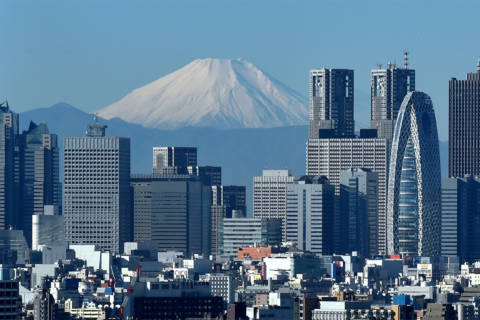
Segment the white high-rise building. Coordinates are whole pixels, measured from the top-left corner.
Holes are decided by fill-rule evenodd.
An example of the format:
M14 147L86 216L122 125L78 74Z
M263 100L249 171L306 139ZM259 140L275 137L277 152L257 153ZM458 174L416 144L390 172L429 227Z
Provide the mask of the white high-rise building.
M277 218L282 220L282 240L285 241L286 211L286 202L287 184L294 182L294 177L291 175L290 170L263 170L262 176L255 176L253 179L253 214L254 218Z
M109 251L113 253L120 253L123 249L123 243L130 240L131 227L130 210L130 139L126 138L105 136L105 126L96 122L88 126L86 136L80 137L66 137L64 145L64 204L65 234L69 244L92 244L97 245L99 249Z
M373 137L366 137L362 135L358 138L309 139L307 142L306 159L306 173L310 176L326 176L334 187L336 195L340 195L340 172L354 168L364 168L369 169L378 174L378 238L377 240L379 253L386 253L386 209L388 162L388 155L387 140ZM368 134L369 130L363 131Z

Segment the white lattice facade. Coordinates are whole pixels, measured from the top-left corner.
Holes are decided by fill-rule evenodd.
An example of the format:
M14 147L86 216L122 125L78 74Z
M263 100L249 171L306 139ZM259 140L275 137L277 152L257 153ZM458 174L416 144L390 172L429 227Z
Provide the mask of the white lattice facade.
M430 97L426 94L421 92L411 92L405 98L400 108L395 128L391 152L388 189L387 214L387 246L389 254L398 253L409 255L434 256L440 255L441 213L441 177L438 138L435 115Z

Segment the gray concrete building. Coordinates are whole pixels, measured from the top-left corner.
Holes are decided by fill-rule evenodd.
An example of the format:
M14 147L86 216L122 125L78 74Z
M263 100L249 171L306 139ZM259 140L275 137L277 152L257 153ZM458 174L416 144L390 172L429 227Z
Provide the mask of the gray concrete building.
M69 244L95 244L102 250L107 250L113 253L121 253L123 249L123 243L131 239L130 198L129 180L130 176L130 138L104 136L106 126L96 122L87 126L86 136L66 137L64 144L64 179L64 202L65 232Z
M188 166L197 166L197 148L193 147L182 147L169 146L165 147L153 147L153 174L188 174Z
M347 253L357 251L362 257L372 257L378 253L377 241L378 231L378 174L369 169L359 168L341 171L340 176L340 208L338 216L339 220L337 224L341 235L344 235L342 240L342 252Z
M476 73L467 73L467 80L459 80L452 78L449 82L449 177L453 177L462 178L466 175L480 176L480 77L480 59L479 59Z
M234 216L233 218L222 218L219 228L219 251L221 255L225 257L236 258L238 248L243 247L256 246L276 246L280 245L282 239L281 228L281 220L279 219L254 218L238 217Z
M310 176L326 176L335 188L336 195L340 195L340 173L345 170L349 170L352 168L364 168L369 169L378 174L378 217L375 223L378 227L378 236L376 240L378 249L378 253L382 254L386 253L386 202L387 192L386 188L388 169L388 144L386 139L367 137L361 136L357 138L312 139L307 140L306 153L306 173Z
M196 253L203 254L210 254L210 229L211 191L210 186L205 186L199 177L187 175L161 175L133 174L130 180L133 196L134 241L141 242L155 242L159 250L171 250L180 251L187 255Z
M286 238L285 230L286 222L286 196L287 184L293 183L294 179L289 170L263 170L262 176L255 176L253 179L253 218L277 218L282 220L282 238L284 242Z
M215 273L210 275L209 282L210 282L211 292L212 296L217 297L222 297L225 307L231 303L235 303L235 279L232 273Z
M385 138L390 142L392 138L396 119L402 102L406 94L415 90L415 70L408 68L408 53L405 52L405 62L403 68L398 67L394 64L388 63L387 68L384 69L380 67L371 71L371 128L377 129L379 138Z
M334 230L333 226L335 210L335 189L325 177L314 177L304 176L295 179L295 183L287 185L286 234L286 241L291 243L301 250L325 255L333 253L333 234Z
M347 69L332 69L322 68L310 70L309 81L310 119L310 138L320 138L324 131L337 137L352 137L354 134L354 71Z
M42 213L37 213L32 216L32 224L31 228L32 238L32 242L31 246L32 250L39 250L39 246L43 245L50 246L66 246L65 229L64 217L60 214L57 206L49 205L45 205Z

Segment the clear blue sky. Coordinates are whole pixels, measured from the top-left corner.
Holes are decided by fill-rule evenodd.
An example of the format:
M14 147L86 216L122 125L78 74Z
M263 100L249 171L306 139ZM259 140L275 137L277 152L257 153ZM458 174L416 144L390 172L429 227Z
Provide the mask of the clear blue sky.
M441 1L437 0L395 1L326 0L310 1L179 1L37 1L1 0L0 5L0 98L8 97L11 106L18 112L40 107L47 107L59 101L67 102L86 111L94 111L115 101L133 89L175 70L194 59L208 57L245 58L306 96L308 70L317 66L355 68L356 120L361 125L369 124L369 72L378 63L401 62L404 48L410 50L411 66L417 70L417 89L429 93L434 100L441 139L446 139L448 126L448 80L452 77L464 78L466 72L473 72L480 52L480 1Z

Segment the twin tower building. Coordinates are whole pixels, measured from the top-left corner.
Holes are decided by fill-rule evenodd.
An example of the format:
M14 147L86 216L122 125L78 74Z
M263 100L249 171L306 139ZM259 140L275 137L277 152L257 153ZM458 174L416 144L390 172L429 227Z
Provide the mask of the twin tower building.
M389 63L386 68L379 67L371 72L371 128L361 129L358 136L354 131L354 71L345 69L318 69L310 71L310 129L306 153L306 170L308 176L326 176L335 187L335 193L340 196L342 187L341 174L347 170L361 169L376 173L378 183L376 208L368 210L364 229L360 231L368 234L368 254L397 254L431 256L440 256L441 208L441 174L438 136L434 110L431 99L427 94L415 90L415 70L408 69L408 58L406 54L403 68ZM334 225L334 231L344 230L341 225L351 223L352 219L348 214ZM336 214L342 216L341 207L348 199L339 198ZM345 237L351 237L352 228L348 229Z

